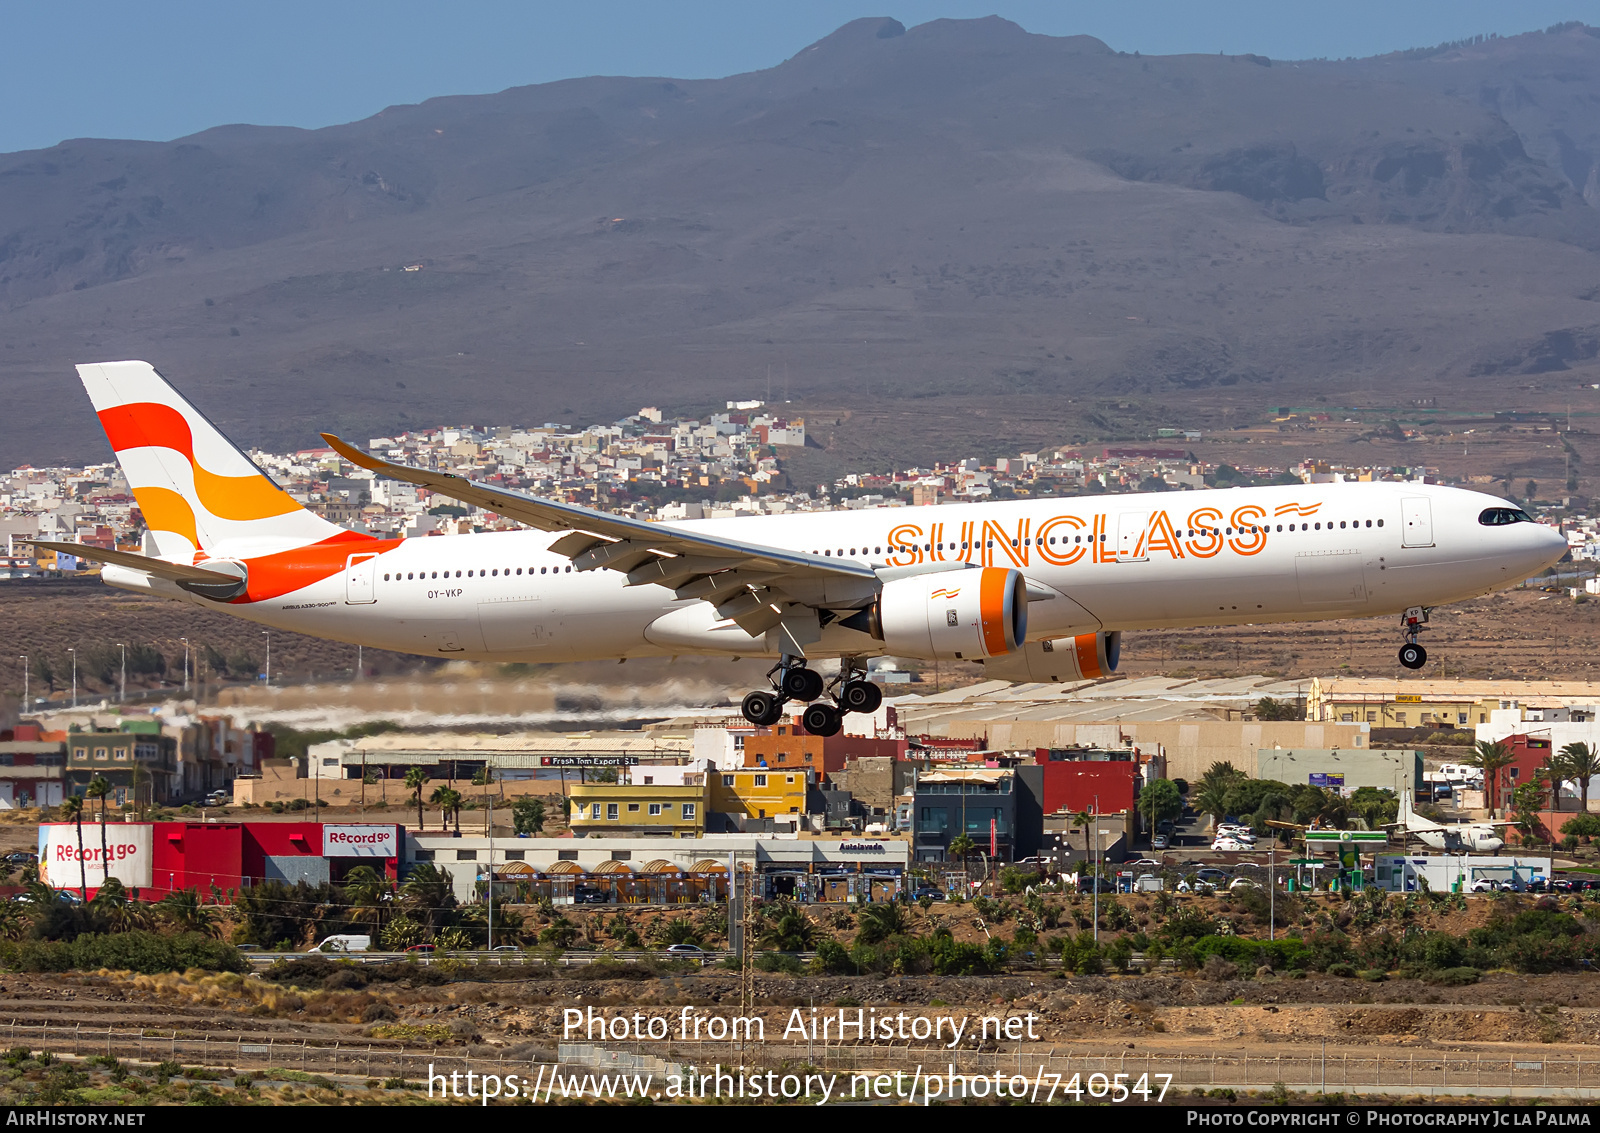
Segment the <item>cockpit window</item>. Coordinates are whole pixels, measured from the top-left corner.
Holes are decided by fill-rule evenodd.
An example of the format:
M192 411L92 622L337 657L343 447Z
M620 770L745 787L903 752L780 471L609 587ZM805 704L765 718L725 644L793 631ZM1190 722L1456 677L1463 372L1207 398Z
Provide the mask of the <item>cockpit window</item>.
M1486 509L1480 513L1478 520L1481 525L1492 526L1506 525L1522 522L1533 522L1532 517L1520 509L1501 507Z

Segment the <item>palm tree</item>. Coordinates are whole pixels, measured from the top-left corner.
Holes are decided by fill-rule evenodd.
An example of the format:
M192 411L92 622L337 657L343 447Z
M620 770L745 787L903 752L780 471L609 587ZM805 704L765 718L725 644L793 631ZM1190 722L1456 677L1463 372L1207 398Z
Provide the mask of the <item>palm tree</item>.
M349 870L344 881L345 898L350 907L351 920L367 923L375 927L382 927L384 901L391 891L391 886L372 866L358 865Z
M1466 763L1483 771L1488 805L1491 812L1495 811L1499 800L1500 772L1515 762L1515 755L1504 742L1478 741L1471 752L1463 758Z
M404 781L407 788L413 792L418 814L418 826L419 832L425 829L423 814L423 807L422 794L423 788L429 780L429 776L421 767L413 766L407 770Z
M1592 777L1600 774L1600 750L1580 741L1567 744L1561 750L1557 759L1551 761L1551 771L1563 780L1571 779L1577 783L1580 795L1580 813L1587 813L1589 782Z
M78 859L80 864L80 896L87 903L86 864L84 858L82 835L82 817L85 803L82 797L74 795L64 799L61 805L62 817L74 821L77 828Z
M159 915L170 921L184 931L213 934L216 928L215 919L212 913L203 906L197 889L191 888L169 894L156 904L155 908Z
M775 950L783 952L801 952L810 950L814 939L814 927L805 913L795 906L787 903L776 910L777 914L762 930L760 936L761 943Z
M453 815L455 832L459 836L459 813L463 797L462 793L448 786L436 788L429 801L441 808L441 825Z
M859 915L860 930L857 939L864 943L873 944L892 936L905 934L909 926L901 905L897 902L881 902L867 905Z
M1211 817L1213 828L1226 814L1225 800L1231 784L1227 781L1221 780L1208 781L1202 778L1194 798L1194 806L1197 812Z
M439 869L431 863L419 863L413 866L401 889L402 902L408 914L415 920L430 927L436 931L451 919L456 903L451 875L448 871Z
M964 832L954 837L948 845L948 852L957 856L962 862L963 870L967 869L968 858L978 850L978 844Z
M105 809L107 797L112 789L110 782L101 775L95 774L85 788L85 798L98 798L100 803L100 812L99 821L102 846L102 855L101 859L103 876L109 877L109 867Z

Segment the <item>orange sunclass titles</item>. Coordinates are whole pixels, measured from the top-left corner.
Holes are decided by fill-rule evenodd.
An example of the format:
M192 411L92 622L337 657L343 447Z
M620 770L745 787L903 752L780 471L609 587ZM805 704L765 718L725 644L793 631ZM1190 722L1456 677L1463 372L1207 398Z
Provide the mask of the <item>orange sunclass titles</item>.
M896 524L889 532L886 540L895 553L886 560L890 566L908 566L928 562L965 562L988 567L1028 567L1034 562L1056 566L1119 562L1119 542L1107 513L1101 512L1087 516L1064 514L1049 516L1035 526L1032 517L1018 517L1011 527L997 520ZM1267 509L1255 504L1243 504L1229 512L1207 505L1180 515L1177 523L1165 508L1139 514L1141 520L1132 533L1136 541L1121 557L1125 559L1147 559L1163 554L1173 559L1210 559L1225 551L1242 556L1256 555L1267 547Z

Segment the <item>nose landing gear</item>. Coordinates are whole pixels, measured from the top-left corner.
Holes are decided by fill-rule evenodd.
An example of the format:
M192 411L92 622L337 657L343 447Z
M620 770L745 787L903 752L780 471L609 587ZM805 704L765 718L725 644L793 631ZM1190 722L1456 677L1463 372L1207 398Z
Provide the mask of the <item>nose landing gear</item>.
M1427 654L1425 648L1418 643L1418 636L1428 621L1428 610L1424 607L1413 607L1407 609L1402 617L1402 626L1407 642L1399 649L1398 658L1403 667L1413 670L1421 669L1426 664Z
M844 714L851 712L870 714L877 710L882 700L881 688L866 679L866 666L856 657L842 658L839 674L831 683L805 665L804 658L785 655L767 675L773 686L773 692L757 690L745 695L740 709L746 719L757 726L770 727L782 718L786 703L792 700L810 702L802 714L802 722L809 733L826 737L837 734L842 728ZM831 685L833 703L820 699Z

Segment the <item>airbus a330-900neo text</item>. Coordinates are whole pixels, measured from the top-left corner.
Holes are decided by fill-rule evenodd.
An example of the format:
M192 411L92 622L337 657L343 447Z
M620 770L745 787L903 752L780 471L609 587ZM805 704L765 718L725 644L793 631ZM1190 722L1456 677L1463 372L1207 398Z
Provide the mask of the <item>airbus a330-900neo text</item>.
M146 362L124 361L78 366L79 374L128 479L149 532L143 554L44 541L37 545L103 562L104 581L217 609L270 627L412 654L510 663L691 654L772 657L771 688L748 693L742 711L753 723L772 724L795 701L812 733L835 734L846 711L874 712L882 696L865 669L873 656L981 661L993 677L1018 681L1067 681L1111 673L1123 631L1401 615L1401 663L1419 669L1427 657L1417 639L1429 608L1513 585L1562 558L1565 538L1506 501L1470 491L1413 483L1347 483L1007 501L662 523L634 520L380 458L325 433L328 443L350 463L523 523L527 530L400 539L345 530L306 509L284 492ZM836 657L839 671L828 680L812 664Z

